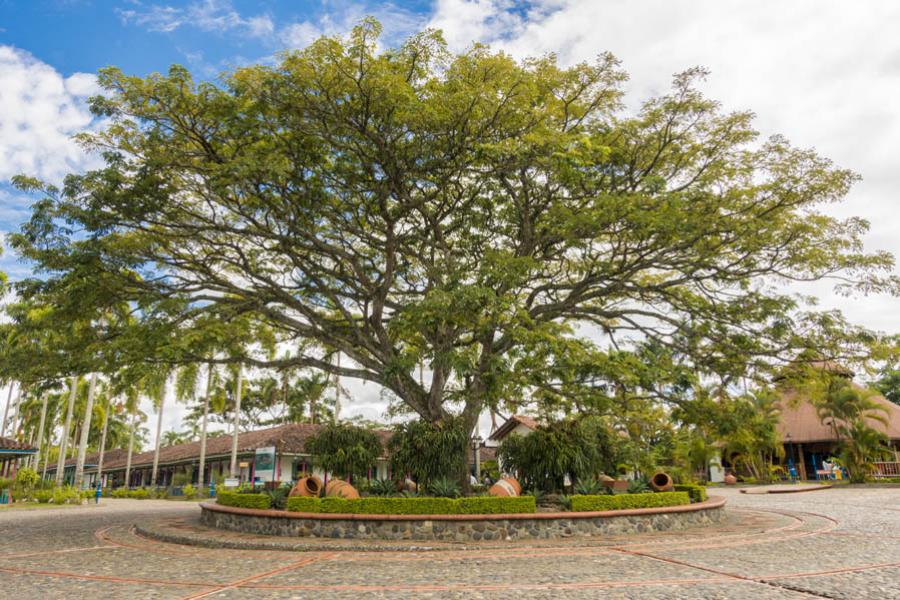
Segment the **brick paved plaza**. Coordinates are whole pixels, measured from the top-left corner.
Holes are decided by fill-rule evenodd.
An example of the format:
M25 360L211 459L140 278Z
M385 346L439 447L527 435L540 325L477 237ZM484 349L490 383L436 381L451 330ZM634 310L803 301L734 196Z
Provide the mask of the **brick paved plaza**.
M281 549L216 549L159 542L137 535L132 526L137 523L162 531L178 532L211 543L238 539L232 534L204 531L196 527L197 505L162 501L109 500L99 507L0 511L0 587L7 598L247 598L466 597L505 597L511 590L535 598L603 597L608 598L900 598L900 490L863 488L774 495L745 495L731 489L714 492L728 496L728 522L714 528L626 538L487 544L476 548L433 544L424 549L394 544L377 552L358 552L359 542L310 540L304 551Z

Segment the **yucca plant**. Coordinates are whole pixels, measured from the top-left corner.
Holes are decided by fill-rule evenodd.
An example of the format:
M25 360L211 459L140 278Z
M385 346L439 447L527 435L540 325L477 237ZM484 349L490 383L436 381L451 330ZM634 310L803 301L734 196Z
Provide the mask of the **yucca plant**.
M635 479L629 482L627 490L629 494L641 493L645 493L651 490L646 479Z
M428 486L428 491L430 495L437 497L458 498L461 494L461 489L459 483L448 478L439 478L431 482Z
M595 480L583 480L575 483L574 490L575 494L580 495L601 495L605 494L610 490L599 481Z
M378 496L393 496L396 492L396 483L389 479L376 479L371 481L368 491L371 495Z

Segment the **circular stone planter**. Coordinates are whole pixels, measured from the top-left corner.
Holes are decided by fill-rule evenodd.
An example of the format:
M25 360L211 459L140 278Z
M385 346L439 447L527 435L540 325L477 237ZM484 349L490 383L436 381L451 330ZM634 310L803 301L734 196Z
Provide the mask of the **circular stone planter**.
M596 536L676 530L718 522L724 518L724 498L713 497L702 503L667 507L591 512L572 512L466 515L379 515L304 513L240 508L201 502L201 522L206 526L252 534L349 539L400 540L435 540L464 542L527 539L548 539L578 536Z

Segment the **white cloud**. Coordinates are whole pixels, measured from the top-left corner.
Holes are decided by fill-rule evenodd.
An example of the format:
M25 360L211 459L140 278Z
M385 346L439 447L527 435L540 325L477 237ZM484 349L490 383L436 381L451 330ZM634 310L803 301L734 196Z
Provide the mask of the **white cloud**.
M896 190L900 189L900 170L895 166L900 152L900 116L895 107L900 91L900 36L896 35L895 24L900 21L900 3L853 3L813 0L743 2L735 0L656 0L637 3L624 0L538 0L526 4L501 0L437 0L430 25L444 29L446 39L456 51L468 47L475 39L519 57L556 53L564 65L589 60L607 50L619 57L630 76L627 100L632 109L649 96L666 91L672 74L700 64L712 72L703 90L729 110L750 108L758 115L756 125L764 135L783 133L797 146L812 148L864 177L842 204L826 207L837 216L857 215L871 220L872 228L866 239L869 250L886 249L900 257ZM840 308L855 322L881 330L896 332L900 298L872 297L854 301L834 295L828 285L816 285L823 308Z
M91 127L93 121L85 103L85 97L97 91L96 79L93 75L78 73L65 78L53 68L21 50L8 46L0 46L0 183L16 174L23 173L56 182L67 172L82 170L93 162L72 139L72 135Z
M261 14L244 18L232 5L228 0L204 0L200 2L194 2L183 8L154 4L144 8L126 10L116 9L124 23L132 23L145 28L150 31L163 32L171 32L182 27L195 27L204 31L212 31L223 32L231 30L240 30L254 37L262 37L271 36L275 29L274 21L267 14Z

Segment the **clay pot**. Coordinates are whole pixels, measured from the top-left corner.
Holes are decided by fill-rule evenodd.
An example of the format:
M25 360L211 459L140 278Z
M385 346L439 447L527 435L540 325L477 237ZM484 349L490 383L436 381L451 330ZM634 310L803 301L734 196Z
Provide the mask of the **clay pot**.
M360 497L358 491L351 485L345 481L338 479L334 479L327 484L325 490L327 497L339 497L349 499L356 499Z
M417 483L408 478L407 478L401 481L397 480L397 490L400 492L405 491L414 492L418 492L418 488Z
M727 485L734 485L737 483L737 479L733 474L729 473L725 475L724 479L724 483Z
M611 478L607 478L602 480L603 485L608 488L615 492L627 492L629 482L626 480L616 480Z
M511 477L503 477L488 490L488 494L492 496L503 497L515 497L520 495L521 491L521 486L518 481Z
M290 497L298 496L309 497L318 497L322 488L322 482L317 476L311 476L307 477L301 478L289 493Z
M659 492L671 491L674 490L674 481L667 473L661 472L657 472L650 480L650 486L654 491Z

